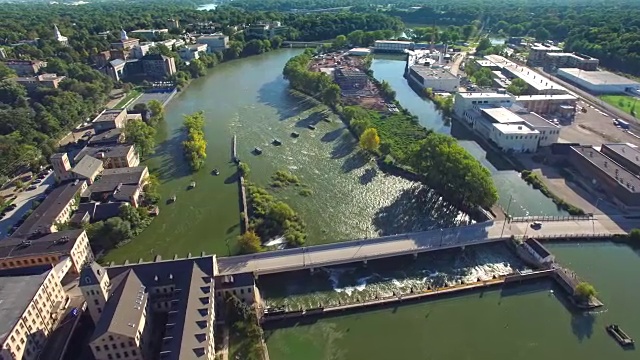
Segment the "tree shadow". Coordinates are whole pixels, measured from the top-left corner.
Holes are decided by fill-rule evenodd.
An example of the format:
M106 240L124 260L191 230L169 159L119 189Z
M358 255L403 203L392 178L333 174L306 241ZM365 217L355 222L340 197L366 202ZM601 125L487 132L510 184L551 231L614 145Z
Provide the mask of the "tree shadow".
M357 146L357 142L355 138L353 138L348 132L344 132L338 139L335 143L333 148L331 152L331 159L338 159L346 157L348 155L353 153Z
M280 121L289 119L316 106L317 102L312 98L294 95L290 92L288 87L289 83L281 77L277 77L277 78L263 85L258 91L258 101L271 107L277 110L277 113Z
M324 111L316 111L303 118L299 118L297 122L295 123L295 127L302 128L307 128L311 125L315 126L316 125L320 122L324 120L325 116Z
M332 142L338 139L345 132L345 128L342 127L328 132L324 134L320 140L323 142Z
M377 170L374 168L369 168L365 170L365 171L359 178L360 183L361 185L365 185L371 183L377 174Z
M430 230L438 228L446 228L468 224L466 222L457 219L460 211L455 207L443 201L440 196L428 188L421 185L415 185L412 187L404 190L390 205L380 208L375 214L373 220L373 224L382 236L416 232Z
M185 138L185 133L180 129L176 129L171 135L171 137L160 143L155 152L149 159L153 167L153 171L162 183L172 180L188 176L191 172L187 163L184 158L182 143Z
M364 166L369 162L369 158L364 154L359 151L352 153L349 157L345 159L341 166L342 171L346 173L353 171Z
M573 333L578 339L581 342L586 339L590 339L593 334L593 330L595 321L595 317L592 313L588 312L577 312L573 311L571 319L571 328Z
M224 184L231 184L235 183L239 181L240 173L238 170L231 175L227 177L224 181Z

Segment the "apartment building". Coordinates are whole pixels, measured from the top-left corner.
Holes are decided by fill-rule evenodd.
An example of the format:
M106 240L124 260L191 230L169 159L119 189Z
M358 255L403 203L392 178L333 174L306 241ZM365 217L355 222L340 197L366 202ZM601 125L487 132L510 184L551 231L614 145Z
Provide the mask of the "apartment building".
M84 265L94 260L94 255L91 249L86 231L79 229L61 231L46 235L42 237L33 239L11 237L0 242L0 269L5 269L22 268L47 264L54 266L67 259L71 260L69 266L61 270L57 275L61 278L69 272L73 274L78 274Z
M88 185L93 184L94 180L101 174L104 169L103 163L101 160L94 158L90 156L84 156L71 170L75 178L83 180L86 180Z
M100 179L86 189L82 194L82 198L94 201L105 202L125 202L135 207L139 206L139 198L143 188L149 176L149 172L147 166L132 167L109 169L103 171Z
M38 60L25 60L12 59L4 61L5 65L14 71L19 76L32 76L37 74L40 70L42 68L47 66L47 62Z
M86 181L82 180L76 180L76 181L58 186L51 192L12 235L12 237L25 238L31 237L35 235L43 235L56 232L58 224L66 223L77 206L77 201L82 193L87 187Z
M33 360L38 359L48 337L53 331L61 311L67 306L68 298L61 285L60 280L51 266L37 266L24 269L18 269L0 270L0 359L12 359Z
M229 47L229 37L221 33L217 33L215 34L207 35L203 35L197 38L196 41L197 44L203 44L207 46L207 51L210 53L217 51L223 51Z
M546 58L544 62L544 66L545 70L554 70L560 68L576 68L589 71L596 71L600 61L596 58L591 57L587 55L576 53L551 52L546 54Z
M527 60L527 65L534 66L542 66L547 58L548 53L559 53L563 51L561 48L551 45L536 43L529 49L529 54Z
M124 128L126 124L127 118L127 110L123 108L124 109L109 109L105 110L101 113L92 121L93 127L96 133L99 133L113 129L120 128Z
M94 263L84 267L80 275L80 287L86 300L89 312L97 325L89 343L96 360L132 359L139 360L174 359L187 360L204 359L213 360L215 356L214 339L214 325L215 319L214 304L215 284L214 277L217 271L216 256L202 256L193 258L163 260L157 255L153 262L129 264L104 268Z
M106 146L86 147L78 153L74 159L77 163L85 156L90 156L102 160L105 169L121 168L126 167L134 167L140 165L140 159L133 145L116 145L112 146Z

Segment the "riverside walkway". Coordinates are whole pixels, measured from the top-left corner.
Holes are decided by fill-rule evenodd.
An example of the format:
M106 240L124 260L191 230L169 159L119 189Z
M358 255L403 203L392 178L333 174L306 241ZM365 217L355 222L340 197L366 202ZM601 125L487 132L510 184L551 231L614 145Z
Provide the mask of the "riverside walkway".
M369 239L363 239L246 255L218 258L219 274L228 275L249 272L260 275L343 264L404 255L418 254L424 252L506 240L512 236L518 237L551 238L607 238L612 236L625 234L632 228L640 225L640 219L628 219L621 216L613 219L605 216L596 216L591 218L580 217L575 219L569 218L562 220L544 222L540 228L536 229L531 228L530 223L521 219L517 222L491 221L460 227L441 229Z

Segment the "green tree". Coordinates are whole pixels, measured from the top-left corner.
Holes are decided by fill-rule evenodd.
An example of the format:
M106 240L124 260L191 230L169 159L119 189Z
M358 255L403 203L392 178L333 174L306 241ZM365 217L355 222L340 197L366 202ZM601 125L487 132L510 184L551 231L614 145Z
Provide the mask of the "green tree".
M246 232L238 237L238 242L241 252L245 254L261 252L262 250L262 242L260 238L254 231L251 230Z
M512 94L518 96L523 95L527 93L529 88L528 84L523 80L519 78L517 78L512 80L509 86L507 87L507 91Z
M492 44L489 38L487 37L483 37L480 41L476 48L476 52L480 52L480 53L492 47Z
M542 27L538 27L535 32L535 37L537 40L544 41L550 39L551 35L549 31L546 28Z
M343 35L338 35L334 40L332 43L332 47L335 49L341 49L346 47L347 45L347 37Z
M462 27L462 35L464 39L468 39L472 37L472 36L476 31L477 30L475 26L473 25L466 25Z
M375 128L369 128L364 131L360 137L359 143L361 148L368 151L377 151L379 147L380 143L380 138Z
M330 106L334 106L338 104L339 104L340 100L341 91L340 87L336 84L331 84L325 88L322 93L322 102Z
M207 143L204 137L204 113L201 111L193 114L184 116L184 125L187 130L187 139L183 143L184 152L192 170L195 171L199 170L204 167L206 156L206 149Z
M188 66L188 70L191 75L191 77L196 78L206 75L207 68L205 64L200 60L199 59L195 59L190 62Z
M154 128L142 121L133 120L126 123L124 132L126 141L134 145L140 157L144 158L154 153L155 145L155 139L156 131Z
M156 124L164 119L164 108L161 102L155 99L150 101L149 100L148 107L151 112L151 116L150 123L152 124Z
M590 284L586 282L580 282L576 287L574 292L575 296L576 296L586 301L593 297L594 297L598 294L597 293L594 287Z
M280 224L284 224L288 220L293 219L296 215L292 208L284 202L278 201L271 206L268 212L267 217L275 221Z
M8 67L3 63L0 63L0 81L10 78L12 78L16 76L16 74L13 70Z
M629 232L629 236L628 236L630 240L637 244L640 244L640 229L634 228Z

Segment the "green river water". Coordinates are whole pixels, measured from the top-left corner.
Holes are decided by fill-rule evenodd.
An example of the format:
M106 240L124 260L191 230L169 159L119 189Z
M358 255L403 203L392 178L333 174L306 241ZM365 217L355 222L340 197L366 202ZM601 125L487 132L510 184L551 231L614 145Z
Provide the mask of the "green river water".
M375 167L355 155L355 143L339 121L319 107L291 95L280 73L286 61L301 50L288 49L223 64L192 84L166 107L166 120L159 128L157 154L146 163L161 176L161 194L166 198L176 193L177 203L160 205L160 217L133 242L108 254L106 260L149 258L154 254L168 255L206 252L223 256L235 251L235 239L239 232L239 207L234 165L229 164L232 134L238 134L238 155L252 167L251 180L266 186L273 171L286 168L298 176L314 193L309 197L301 197L294 188L276 192L301 214L308 226L310 244L430 228L455 223L458 214L447 213L412 182L380 173ZM532 359L637 359L637 352L622 350L604 331L605 324L617 322L633 336L640 336L640 315L635 310L640 302L640 253L627 247L606 243L549 246L560 261L594 284L606 306L603 310L585 315L569 312L559 291L546 281L512 289L487 291L328 318L266 330L271 360L324 359ZM424 281L464 281L464 277L480 277L523 266L501 248L486 248L434 257L422 256L417 260L399 259L388 262L372 262L368 269L327 270L314 284L307 274L288 274L260 279L262 290L274 305L298 305L347 300L353 295L393 291L416 287ZM560 214L553 203L521 181L514 171L493 167L484 151L462 127L444 122L430 103L417 96L402 77L403 62L385 57L374 60L373 69L378 79L390 81L401 104L417 115L425 126L453 135L491 170L500 192L500 201L505 208L512 195L511 213L515 215L538 214ZM190 175L182 156L182 115L200 110L206 111L207 169ZM284 141L278 149L268 144L274 136ZM266 150L260 157L249 154L256 145ZM302 133L297 141L288 137L291 130ZM192 180L198 181L196 189L187 192L186 188ZM318 122L317 131L306 130L306 124ZM222 173L216 177L208 172L217 167ZM299 280L310 282L295 287ZM374 271L379 277L368 278ZM321 121L326 116L333 122Z

